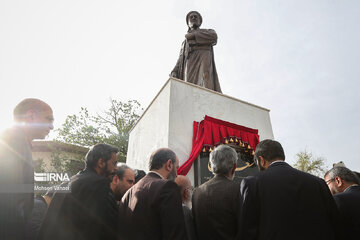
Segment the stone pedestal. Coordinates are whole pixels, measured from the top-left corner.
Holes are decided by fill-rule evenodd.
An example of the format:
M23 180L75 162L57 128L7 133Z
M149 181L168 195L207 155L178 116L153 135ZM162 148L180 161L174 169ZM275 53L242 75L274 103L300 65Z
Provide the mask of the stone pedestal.
M187 160L192 148L193 126L193 121L202 121L206 115L247 127L259 130L260 140L267 139L273 139L273 134L269 114L269 110L241 100L176 79L170 78L165 84L144 112L131 131L129 141L127 159L127 163L130 167L143 170L148 173L148 161L152 152L158 148L163 147L170 147L177 155L181 165ZM193 167L187 175L194 184L194 173Z

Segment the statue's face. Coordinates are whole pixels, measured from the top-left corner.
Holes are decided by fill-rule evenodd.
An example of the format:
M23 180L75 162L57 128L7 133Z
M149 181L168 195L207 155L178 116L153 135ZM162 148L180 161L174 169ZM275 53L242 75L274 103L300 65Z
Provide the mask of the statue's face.
M196 28L200 27L201 23L201 21L200 16L196 13L194 12L190 14L188 18L188 26L191 28Z

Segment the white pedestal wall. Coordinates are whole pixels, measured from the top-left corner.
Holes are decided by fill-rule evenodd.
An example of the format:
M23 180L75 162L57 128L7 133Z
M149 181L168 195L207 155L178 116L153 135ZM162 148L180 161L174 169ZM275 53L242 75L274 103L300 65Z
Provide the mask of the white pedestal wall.
M130 134L127 158L127 163L130 167L143 170L148 172L148 161L150 156L153 151L161 147L170 147L177 155L181 165L187 160L191 152L193 132L193 121L200 121L204 119L205 115L247 127L259 130L260 139L274 139L270 119L269 110L198 86L176 79L170 78L165 84L158 94L150 104L131 131ZM194 182L194 173L192 168L188 174L191 181Z

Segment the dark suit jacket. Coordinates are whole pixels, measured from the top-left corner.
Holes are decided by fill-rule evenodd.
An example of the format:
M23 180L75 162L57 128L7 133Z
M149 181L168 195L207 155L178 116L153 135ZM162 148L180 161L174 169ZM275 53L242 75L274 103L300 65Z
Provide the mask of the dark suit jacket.
M26 240L35 240L37 236L39 230L44 219L47 209L47 204L45 200L42 196L36 196L34 200L34 206L29 220L26 227Z
M212 239L216 240L227 239L235 239L238 232L238 223L240 207L240 183L230 180L224 176L216 175L215 177L200 186L194 190L192 203L193 205L192 209L194 218L197 235L198 239Z
M0 137L0 161L1 165L0 170L0 239L24 239L25 235L25 226L31 214L34 202L34 172L31 148L31 144L27 139L22 129L18 127L14 127L3 132Z
M163 179L155 173L150 172L129 190L125 194L122 199L122 203L120 207L120 222L119 226L121 235L119 239L153 240L183 240L187 238L181 199L180 191L175 182Z
M243 201L241 224L242 239L262 239L266 240L277 239L306 239L327 240L336 239L337 231L338 212L335 203L325 182L321 179L312 175L302 172L293 168L285 162L275 162L266 170L258 173L257 175L245 178L241 184L241 190Z
M115 199L110 187L110 179L104 177L99 175L92 169L86 169L71 178L70 187L71 193L56 192L50 205L39 233L39 239L65 240L88 240L111 239L116 239L117 229L118 211Z
M194 221L191 209L190 209L186 206L183 205L183 209L185 221L186 228L189 240L195 240L197 239L196 236Z
M335 193L334 198L339 210L340 214L340 218L345 231L344 232L344 239L360 239L360 186L352 186L348 188L342 193L336 194Z

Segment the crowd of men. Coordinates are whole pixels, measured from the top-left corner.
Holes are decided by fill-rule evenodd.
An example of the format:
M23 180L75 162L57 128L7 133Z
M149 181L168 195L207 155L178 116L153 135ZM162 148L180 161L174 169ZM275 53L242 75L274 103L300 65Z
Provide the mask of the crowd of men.
M284 150L279 142L270 139L261 141L256 148L254 159L259 171L256 175L244 178L241 182L233 181L237 164L238 155L231 146L221 145L211 152L209 160L214 177L194 190L187 176L176 176L180 160L170 148L160 148L153 152L149 160L149 172L135 171L126 165L118 166L117 161L118 148L100 143L91 147L85 158L86 168L62 185L69 185L69 192L49 191L43 196L34 196L33 190L34 180L31 152L31 140L42 139L53 129L53 115L51 107L40 99L25 99L16 106L14 112L15 126L2 134L0 141L0 211L0 239L8 240L17 239L62 240L137 239L198 240L245 239L360 239L360 189L358 177L346 167L337 166L328 171L322 179L295 169L285 162Z

